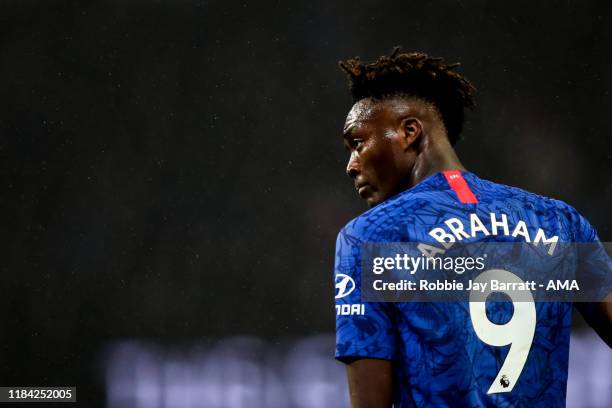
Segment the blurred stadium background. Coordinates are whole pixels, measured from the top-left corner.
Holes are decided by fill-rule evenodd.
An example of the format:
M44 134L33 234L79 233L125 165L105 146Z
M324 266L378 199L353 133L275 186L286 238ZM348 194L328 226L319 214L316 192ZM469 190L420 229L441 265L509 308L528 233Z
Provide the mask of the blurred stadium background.
M463 71L479 89L477 110L470 115L458 150L466 166L480 176L567 201L592 221L603 241L610 241L612 102L611 10L604 1L496 2L477 1L309 2L185 0L163 1L2 1L0 4L0 89L3 96L0 114L1 248L0 385L76 385L80 405L91 407L334 407L346 404L344 369L332 360L334 330L332 272L335 236L342 225L365 209L344 174L346 158L339 132L351 102L336 60L356 55L370 60L398 45L463 62ZM570 407L611 406L610 354L578 319L573 340L568 403Z
M344 365L329 358L334 346L335 338L333 334L289 340L268 342L252 337L240 337L224 338L213 344L177 345L166 347L151 342L127 341L113 344L106 355L105 382L109 408L308 408L316 407L343 408L349 407ZM591 333L574 334L571 341L567 407L609 408L612 397L609 371L612 366L612 354L606 344Z

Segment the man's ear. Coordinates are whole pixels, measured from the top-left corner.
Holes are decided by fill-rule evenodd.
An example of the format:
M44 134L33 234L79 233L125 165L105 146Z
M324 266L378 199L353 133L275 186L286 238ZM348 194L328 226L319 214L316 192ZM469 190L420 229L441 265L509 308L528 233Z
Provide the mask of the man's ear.
M416 148L421 138L423 131L423 124L418 118L414 117L407 117L402 120L402 141L404 150L408 150L410 148Z

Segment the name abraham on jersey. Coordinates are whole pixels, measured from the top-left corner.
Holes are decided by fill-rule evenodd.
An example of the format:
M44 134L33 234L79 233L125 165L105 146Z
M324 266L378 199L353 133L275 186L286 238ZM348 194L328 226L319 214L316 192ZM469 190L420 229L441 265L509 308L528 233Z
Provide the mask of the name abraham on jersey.
M444 221L445 227L437 227L430 230L429 235L444 246L448 250L455 242L479 236L510 236L516 238L521 237L526 242L538 246L541 242L544 246L548 246L548 254L553 256L559 237L557 236L547 237L543 229L539 227L532 239L525 221L520 220L511 228L508 222L508 216L502 213L499 217L494 213L490 213L488 228L476 214L472 212L469 216L469 224L465 226L459 218L450 218ZM444 250L424 244L420 244L419 248L425 255L430 256L446 252Z

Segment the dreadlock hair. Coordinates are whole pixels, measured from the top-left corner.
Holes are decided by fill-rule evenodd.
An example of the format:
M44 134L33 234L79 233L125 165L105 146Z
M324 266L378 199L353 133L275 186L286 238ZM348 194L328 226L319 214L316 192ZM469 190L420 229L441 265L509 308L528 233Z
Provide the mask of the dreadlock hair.
M339 62L339 66L348 76L350 89L354 103L365 98L383 99L394 96L401 95L417 97L433 104L438 111L445 126L450 143L454 145L459 139L464 120L464 108L474 109L475 104L473 99L476 88L464 77L453 70L461 65L457 63L447 65L442 58L432 57L424 53L415 52L411 53L400 52L400 47L395 47L389 56L381 56L376 62L368 64L362 63L358 57Z

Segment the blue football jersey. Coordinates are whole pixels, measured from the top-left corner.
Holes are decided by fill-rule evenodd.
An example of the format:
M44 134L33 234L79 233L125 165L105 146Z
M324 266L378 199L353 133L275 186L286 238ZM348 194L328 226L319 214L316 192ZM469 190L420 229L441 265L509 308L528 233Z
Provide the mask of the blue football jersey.
M472 173L455 171L434 174L411 188L383 202L348 223L337 236L334 274L336 290L336 359L346 362L358 357L393 360L394 388L394 407L565 407L572 305L568 302L535 302L524 316L530 334L518 329L512 336L526 343L509 355L510 345L499 346L487 338L487 327L477 327L469 302L364 302L360 293L362 250L363 243L442 242L444 237L455 234L466 242L492 241L497 242L533 241L539 239L541 243L551 245L557 242L599 242L593 227L574 209L563 202L481 179ZM487 319L501 326L517 312L510 303L486 303ZM610 290L610 262L606 255L606 269L596 272L606 291ZM512 375L506 375L499 370L513 364L509 359L524 359Z

